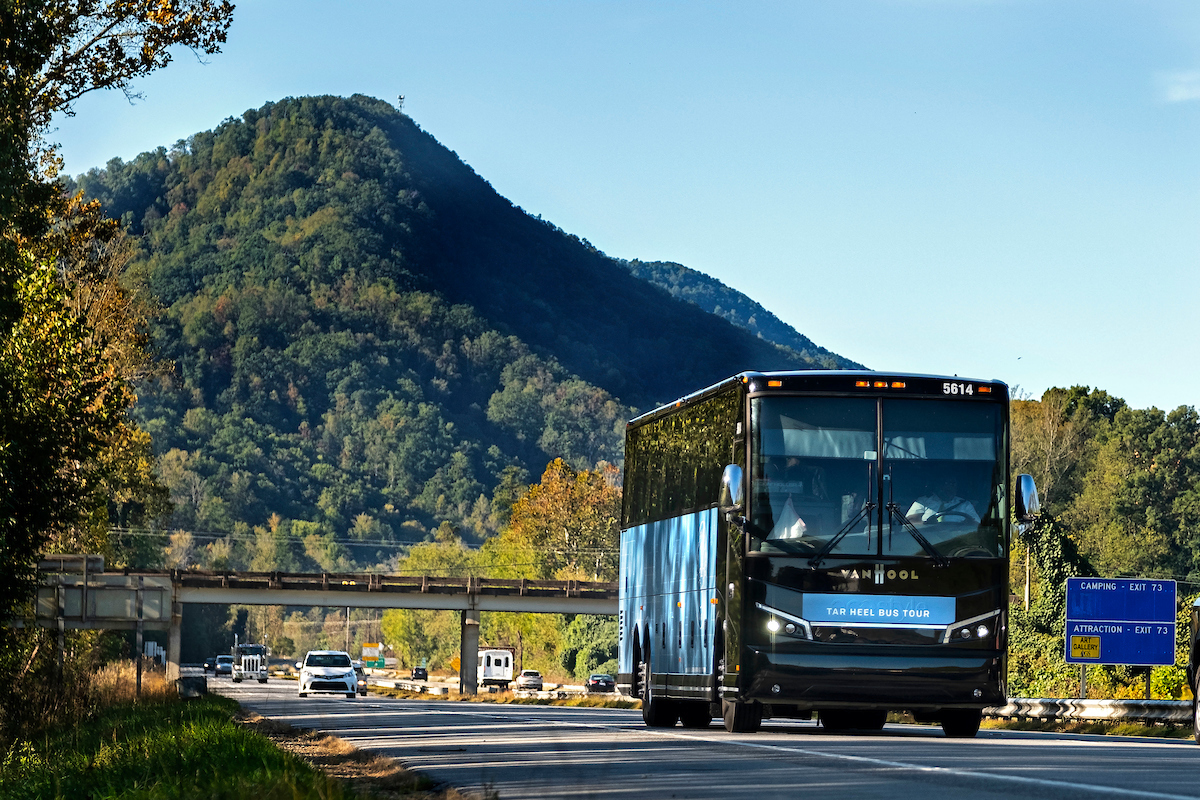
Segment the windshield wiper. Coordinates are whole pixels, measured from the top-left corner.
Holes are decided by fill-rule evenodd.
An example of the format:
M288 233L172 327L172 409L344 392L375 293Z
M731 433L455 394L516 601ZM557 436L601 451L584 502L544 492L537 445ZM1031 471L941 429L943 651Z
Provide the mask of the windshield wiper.
M842 527L827 543L809 559L809 568L816 568L833 549L864 517L867 521L867 546L870 547L870 514L877 506L871 499L873 494L872 463L867 463L867 471L866 501L861 509L849 520Z
M827 541L825 545L810 558L808 563L811 568L817 568L823 560L844 537L864 518L869 518L869 514L876 506L873 502L867 502L836 534Z
M911 535L934 561L936 566L944 567L949 566L949 561L900 511L894 501L890 501L886 506L889 513L889 538L892 515L899 519L902 528Z

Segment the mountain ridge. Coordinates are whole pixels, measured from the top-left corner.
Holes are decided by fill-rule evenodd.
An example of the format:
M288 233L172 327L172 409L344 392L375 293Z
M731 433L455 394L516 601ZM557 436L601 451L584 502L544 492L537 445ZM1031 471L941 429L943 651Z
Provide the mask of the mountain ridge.
M242 533L200 556L207 566L219 563L325 569L386 562L390 551L365 544L426 536L445 524L476 540L498 529L517 488L557 456L579 468L621 459L623 423L631 414L747 369L819 368L836 356L779 346L633 274L624 264L512 204L408 117L380 100L358 96L291 98L248 111L169 150L163 148L83 174L76 183L137 234L139 253L131 266L166 310L155 326L155 341L177 368L174 378L144 387L136 414L151 435L176 506L173 527Z

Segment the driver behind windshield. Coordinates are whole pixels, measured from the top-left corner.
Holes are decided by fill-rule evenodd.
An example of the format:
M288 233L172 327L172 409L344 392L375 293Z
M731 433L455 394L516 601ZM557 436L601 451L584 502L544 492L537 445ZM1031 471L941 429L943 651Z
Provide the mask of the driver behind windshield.
M932 493L918 498L909 509L905 516L908 521L914 523L961 522L971 521L980 522L980 517L972 503L958 495L957 480L952 476L946 476L936 487Z

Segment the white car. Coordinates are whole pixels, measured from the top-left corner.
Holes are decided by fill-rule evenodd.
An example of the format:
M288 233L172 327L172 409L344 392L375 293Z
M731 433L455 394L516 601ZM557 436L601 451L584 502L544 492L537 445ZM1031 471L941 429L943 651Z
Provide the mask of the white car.
M343 651L320 650L308 652L302 662L297 662L296 666L300 671L298 695L303 698L309 694L328 693L344 694L348 698L352 699L357 696L358 686L358 678L351 661L349 654Z

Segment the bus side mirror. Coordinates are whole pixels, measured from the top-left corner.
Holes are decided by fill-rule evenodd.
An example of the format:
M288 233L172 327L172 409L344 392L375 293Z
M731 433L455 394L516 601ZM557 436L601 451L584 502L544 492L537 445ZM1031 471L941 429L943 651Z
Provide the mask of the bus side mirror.
M735 464L730 464L725 467L722 478L718 503L719 511L727 517L739 514L744 510L743 470Z
M1032 476L1027 474L1022 474L1017 476L1016 485L1016 490L1014 498L1014 514L1023 533L1033 522L1035 517L1040 511L1040 502L1035 482Z

